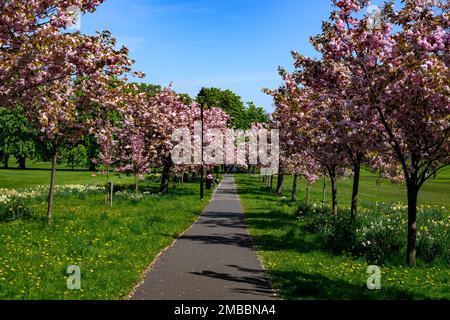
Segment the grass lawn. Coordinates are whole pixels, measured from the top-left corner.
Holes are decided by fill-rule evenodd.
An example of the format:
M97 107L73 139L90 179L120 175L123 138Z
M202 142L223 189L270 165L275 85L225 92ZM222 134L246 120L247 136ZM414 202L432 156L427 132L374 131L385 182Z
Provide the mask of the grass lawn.
M360 185L360 191L358 199L361 205L375 202L394 203L400 202L407 203L406 190L406 186L394 184L387 180L382 180L382 185L376 185L377 176L362 169ZM439 205L445 206L450 212L450 167L438 173L436 178L428 180L423 186L419 195L419 204L424 205ZM338 182L338 200L340 205L349 207L351 202L352 186L352 178L343 179ZM311 188L311 201L320 202L322 198L323 181L321 180L313 184ZM306 181L299 179L298 190L298 200L304 200L306 196ZM284 186L285 196L290 198L293 180L291 176L286 176ZM330 183L328 178L326 181L326 200L329 204L331 199ZM273 187L276 188L276 178L273 182Z
M6 188L23 189L43 185L45 186L50 184L51 167L50 163L44 162L37 162L30 160L27 161L27 170L13 169L18 167L14 158L11 158L9 164L11 169L0 169L0 188ZM56 180L57 185L71 184L89 184L106 183L106 175L98 174L100 173L91 172L83 168L76 168L73 170L65 165L59 165ZM123 175L116 175L113 173L109 176L114 183L133 183L134 178Z
M30 169L26 170L10 169L8 170L0 169L0 189L4 188L9 189L23 189L38 186L46 186L50 184L50 177L51 173L50 170L38 170ZM56 185L75 184L91 184L106 183L106 175L99 174L87 171L72 171L58 170L56 177ZM111 174L110 177L114 183L133 183L134 179L133 177L129 177L122 175L115 175Z
M36 217L30 220L18 220L11 222L0 222L0 299L124 299L139 281L143 272L159 253L194 222L206 204L199 201L198 184L184 184L166 196L155 194L145 196L140 200L124 197L116 200L112 209L104 205L104 195L100 191L56 196L53 225L49 228L45 221L45 200L32 202L32 207L36 213ZM1 170L0 188L9 187L20 188L46 184L49 172ZM92 178L88 172L58 172L58 183L95 183L104 178ZM66 286L67 266L76 265L81 268L81 291L69 291ZM142 184L142 188L157 190L157 181L148 181Z
M335 255L323 250L318 244L317 235L306 231L295 215L297 206L290 201L291 177L287 178L284 198L275 196L264 187L260 177L254 177L246 175L237 175L236 179L239 187L239 192L251 233L260 256L271 277L279 298L284 299L450 299L450 266L443 264L421 264L415 269L405 267L401 264L386 264L381 267L382 275L382 290L368 291L366 284L368 277L366 273L369 264L362 258L356 258L344 255ZM363 178L360 198L362 203L371 201L386 202L395 202L404 201L403 188L385 182L381 188L376 185L375 178L365 173ZM421 204L442 205L450 209L450 187L448 171L434 180L430 181L421 195ZM341 181L339 186L340 201L349 202L351 181ZM321 199L321 186L318 182L313 188L313 199L317 200ZM305 192L303 186L299 191L298 199L304 199Z

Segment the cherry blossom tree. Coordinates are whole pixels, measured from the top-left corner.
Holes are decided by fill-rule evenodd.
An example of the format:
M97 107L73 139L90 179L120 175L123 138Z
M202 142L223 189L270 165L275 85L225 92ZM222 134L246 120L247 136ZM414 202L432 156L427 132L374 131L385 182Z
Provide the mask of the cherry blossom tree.
M448 1L431 0L423 1L412 0L404 2L400 10L394 11L393 2L387 2L382 8L380 18L375 27L370 16L362 16L362 11L370 2L363 0L333 0L335 9L329 21L323 24L322 32L311 40L321 57L320 61L309 59L294 53L297 71L287 82L309 97L296 105L303 105L301 112L311 116L307 120L310 140L307 144L311 154L331 173L336 166L325 162L326 154L335 154L340 163L346 159L352 164L355 175L352 208L352 215L356 214L355 196L358 188L357 183L360 164L363 159L381 169L384 174L395 180L399 180L399 172L407 187L408 205L408 265L416 265L416 226L418 193L425 182L450 162L449 143L449 89L448 80L449 70ZM309 103L317 106L309 113L304 111ZM341 154L347 148L347 155Z
M8 1L2 1L0 5L2 22L0 32L1 59L0 64L0 103L6 107L13 108L20 105L32 126L38 131L41 142L46 145L49 155L52 160L52 171L49 191L47 217L50 224L52 219L53 199L58 153L61 148L76 145L93 127L99 117L106 115L105 110L115 108L115 99L110 100L112 87L111 83L128 73L132 64L126 48L115 49L116 42L107 31L93 36L88 36L78 33L66 33L61 30L71 23L72 16L69 9L76 5L81 11L93 11L101 1Z
M294 130L290 133L284 132L285 139L284 146L294 146L299 150L296 154L306 153L306 159L316 162L327 171L331 181L332 191L332 208L333 214L337 214L338 209L337 192L337 182L339 177L344 174L344 170L347 165L347 160L345 146L342 140L337 133L336 126L338 119L335 113L331 112L333 104L339 101L333 101L329 96L320 94L311 88L306 86L302 87L301 78L299 75L289 74L281 68L280 72L285 82L284 86L281 90L275 91L266 91L270 94L274 95L278 105L276 117L282 125L281 130Z
M72 72L74 66L85 66L81 62L84 56L79 50L83 48L77 45L77 39L70 34L60 32L72 24L74 18L72 9L76 8L81 12L93 12L97 6L104 1L98 0L58 0L52 1L24 0L0 0L0 7L0 105L7 107L15 107L27 89L36 87L58 80L68 72ZM71 62L73 67L65 69Z
M423 1L412 0L404 3L399 11L394 10L393 3L389 2L383 6L379 28L369 28L369 17L355 18L367 3L367 1L334 1L337 8L329 25L324 28L323 34L315 38L314 42L325 59L339 62L346 65L351 71L351 81L357 85L353 100L365 100L369 108L376 116L375 120L380 129L380 136L389 148L380 150L381 156L387 166L400 166L403 178L407 186L408 206L408 235L407 260L409 265L416 265L416 226L418 193L425 182L442 168L449 165L450 161L449 87L448 82L449 68L449 36L448 1L431 0ZM398 31L393 31L395 26Z

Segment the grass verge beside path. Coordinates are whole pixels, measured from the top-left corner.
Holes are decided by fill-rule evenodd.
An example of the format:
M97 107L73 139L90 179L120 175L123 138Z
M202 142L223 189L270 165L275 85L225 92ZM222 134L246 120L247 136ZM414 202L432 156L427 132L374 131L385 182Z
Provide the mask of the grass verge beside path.
M246 175L235 175L241 200L246 216L246 220L250 227L250 231L260 256L271 277L275 289L280 299L439 299L450 299L450 267L443 265L428 265L419 267L415 269L407 268L401 265L385 265L381 267L382 275L382 289L375 291L368 290L366 285L368 277L366 273L369 264L362 258L355 258L343 255L334 255L325 251L319 246L319 242L315 234L305 231L302 225L295 215L296 207L289 199L288 189L284 198L275 196L264 187L260 177L253 177ZM393 202L402 200L394 198ZM376 201L383 201L379 197Z
M130 195L117 196L112 209L104 205L104 195L100 192L57 196L53 224L49 229L45 221L45 202L32 203L32 208L37 216L30 220L18 220L11 222L0 222L0 299L124 299L140 280L142 273L160 252L195 221L208 201L199 202L198 184L184 184L166 196L155 194L145 195L139 200ZM81 290L69 291L66 285L67 276L66 270L71 264L81 267ZM147 182L142 184L143 188L157 188L157 183ZM211 198L208 191L206 199Z

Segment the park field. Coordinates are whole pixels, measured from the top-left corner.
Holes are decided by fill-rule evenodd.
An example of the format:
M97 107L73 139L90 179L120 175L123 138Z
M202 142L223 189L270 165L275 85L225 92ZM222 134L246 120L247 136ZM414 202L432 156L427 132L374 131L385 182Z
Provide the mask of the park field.
M350 254L332 252L322 245L323 241L321 234L309 225L307 219L301 219L297 212L300 204L304 201L306 184L303 180L299 186L298 202L291 202L291 193L292 177L286 177L283 196L277 196L263 184L261 177L242 174L237 176L238 190L252 237L260 257L271 278L274 287L279 298L295 300L326 299L450 299L450 260L437 260L433 262L426 262L419 259L417 268L406 268L404 252L380 264L382 275L382 289L373 291L367 289L367 269L372 263L363 257ZM384 180L381 187L376 184L376 177L365 171L362 179L360 199L360 210L365 212L376 202L399 207L398 202L405 202L404 187L392 184ZM437 207L446 215L447 226L445 230L448 237L450 217L450 176L448 170L428 182L420 196L420 208ZM351 194L351 179L346 179L339 183L338 191L341 208L349 207ZM319 182L312 186L312 199L317 203L321 201L323 183ZM423 221L419 220L418 228L422 227ZM406 222L398 228L406 228ZM331 199L328 192L327 200ZM398 212L392 212L393 217Z
M0 222L0 299L29 299L33 300L48 299L126 299L132 288L140 282L142 274L159 253L168 246L195 221L210 197L210 192L203 203L199 201L198 184L183 184L171 190L169 195L158 195L159 177L149 176L140 186L141 195L136 197L132 191L131 177L113 177L120 191L116 193L112 209L105 204L105 197L103 189L94 185L105 182L105 176L99 175L94 176L88 171L58 171L57 176L57 191L54 210L54 219L52 225L48 226L45 218L46 200L45 188L35 187L48 184L50 172L38 170L0 170L0 188L15 188L24 192L29 189L34 190L33 198L23 200L26 207L26 218L22 218ZM68 267L74 265L81 268L81 290L68 290L66 284Z
M358 200L362 206L377 202L380 203L395 203L400 202L407 203L406 190L405 184L395 184L383 178L380 185L376 184L378 176L366 170L362 170ZM450 168L446 168L439 173L436 178L428 180L423 186L419 195L419 205L434 205L445 206L450 212ZM352 186L352 178L340 179L338 185L338 200L340 205L349 207L351 202ZM322 198L323 181L319 180L311 186L311 202L320 202ZM305 181L299 179L297 200L305 200L306 196L306 189L307 185ZM286 176L284 186L284 195L290 199L293 180L292 176ZM330 183L328 178L326 181L326 195L325 199L329 203L331 199ZM276 177L273 181L273 187L276 188Z

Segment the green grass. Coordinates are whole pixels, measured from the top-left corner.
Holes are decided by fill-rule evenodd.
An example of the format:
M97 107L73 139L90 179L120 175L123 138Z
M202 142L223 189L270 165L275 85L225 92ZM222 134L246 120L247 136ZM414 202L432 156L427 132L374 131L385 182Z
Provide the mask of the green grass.
M236 175L239 192L251 233L260 256L271 277L275 289L280 299L441 299L450 299L450 269L448 265L440 264L421 264L416 268L408 268L398 264L386 264L382 266L382 290L368 291L366 284L368 277L366 272L369 265L364 259L332 254L322 249L317 234L307 232L295 214L297 206L289 200L291 179L287 179L284 197L277 197L264 187L260 178L246 175ZM395 202L404 200L398 187L385 182L382 188L377 187L372 177L364 176L362 186L361 201ZM450 206L448 197L441 197L449 194L448 175L444 174L424 187L429 197L421 195L421 203ZM350 200L349 189L350 181L341 181L340 186L340 199L345 202ZM314 186L314 199L319 200L321 195L319 186ZM304 198L304 189L299 190L299 199ZM437 189L437 195L432 191Z
M47 169L51 169L51 162L47 162L31 159L27 159L26 162L26 169L36 169L40 170ZM15 158L11 156L9 159L9 168L13 169L18 168L19 164ZM64 170L72 170L71 166L70 166L65 163L60 163L62 164L58 164L58 168ZM87 170L87 168L86 167L82 167L74 166L73 170Z
M361 205L377 202L392 203L400 202L407 203L406 188L405 184L394 184L387 180L382 180L382 185L377 185L377 176L367 171L363 170L361 175L360 188L358 199ZM436 178L428 180L421 189L419 196L419 204L424 205L438 205L446 207L450 210L450 167L438 173ZM352 190L352 178L341 179L338 183L338 201L340 205L350 207ZM321 180L313 184L311 190L311 202L320 202L322 198L322 193L323 181ZM285 176L284 191L285 196L290 198L293 180L292 176ZM306 181L299 179L298 190L298 200L304 200L306 196ZM331 196L329 178L326 181L326 201L330 204ZM276 177L273 182L274 189L276 186Z
M47 162L38 162L31 160L27 160L27 170L14 169L18 166L15 159L11 157L9 163L10 169L0 169L0 188L17 189L22 189L43 185L45 186L50 184L51 164ZM106 183L106 175L95 172L91 172L83 168L74 168L74 170L63 164L57 166L56 184L62 185L69 184L89 184ZM135 178L111 173L109 178L115 183L132 183Z
M45 221L45 202L35 202L32 206L37 215L34 219L0 223L0 299L124 299L141 279L142 274L159 253L194 222L206 203L198 201L198 184L185 184L165 196L156 194L147 196L142 200L116 200L112 209L104 205L104 195L100 193L91 193L87 195L64 195L56 198L53 226L49 227ZM47 172L30 171L26 185L26 174L18 171L1 171L2 178L7 177L8 181L2 180L0 187L18 186L23 187L42 183ZM81 291L71 291L66 288L67 266L76 265L81 268ZM59 183L82 183L91 182L91 178L81 173L72 174L59 172ZM157 188L157 181L142 184L142 188Z
M8 169L10 170L0 169L0 188L15 189L23 189L42 185L44 186L49 185L51 172L48 170L28 170ZM69 184L89 184L106 183L106 175L104 175L87 171L72 171L58 170L56 177L56 184L60 185ZM111 180L115 183L131 183L135 180L133 177L129 177L122 175L118 175L110 174Z

